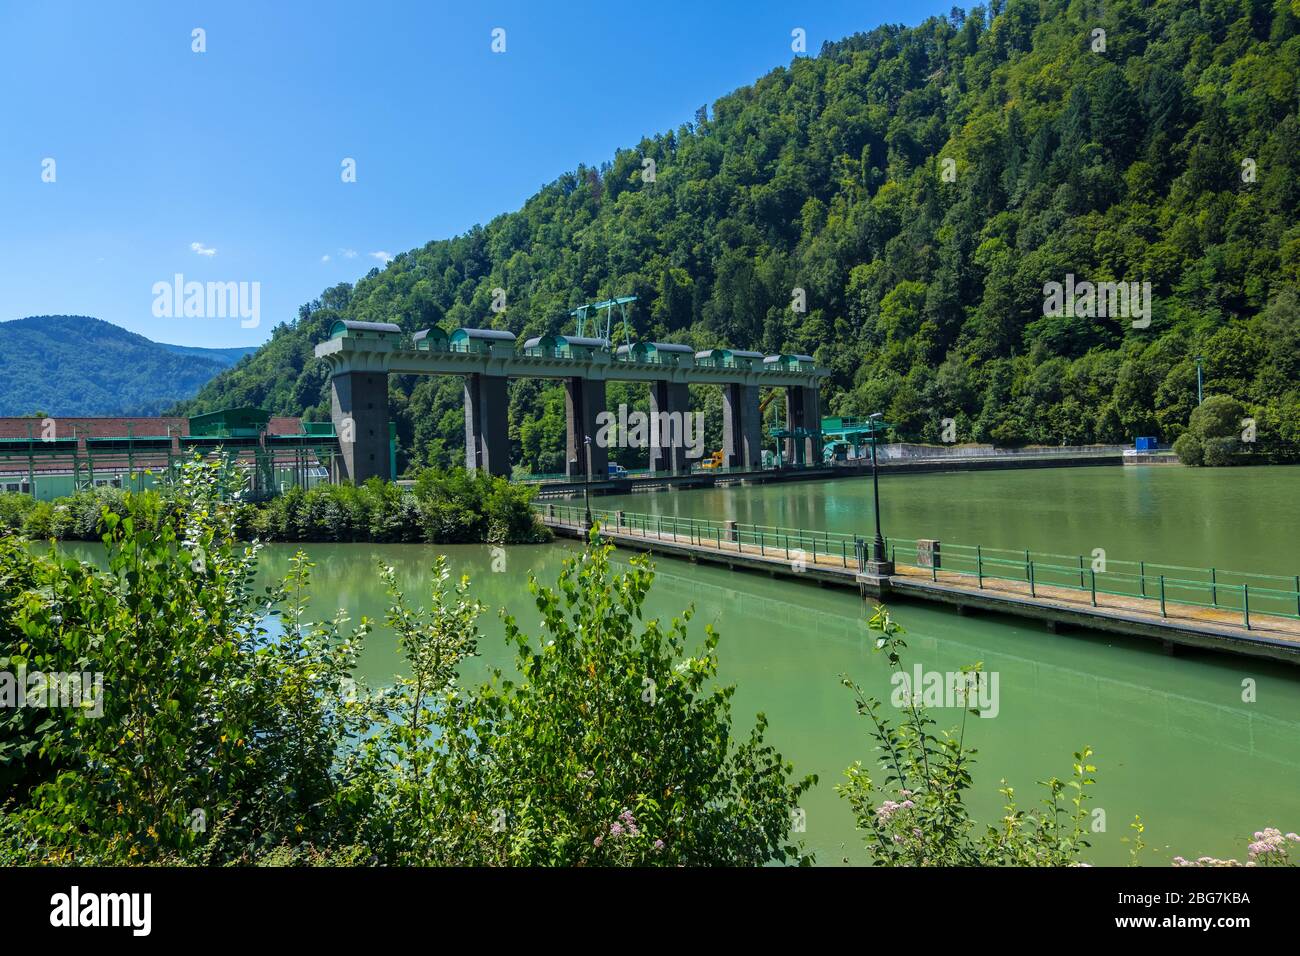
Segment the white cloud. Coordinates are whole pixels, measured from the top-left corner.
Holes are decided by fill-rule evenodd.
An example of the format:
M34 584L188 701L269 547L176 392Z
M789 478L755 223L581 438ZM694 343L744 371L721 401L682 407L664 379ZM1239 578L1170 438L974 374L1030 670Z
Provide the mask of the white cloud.
M392 260L393 256L386 251L376 251L369 253L369 256L378 260L386 264Z
M356 258L357 254L356 250L350 249L341 249L340 252L345 258L350 259Z
M202 242L191 242L190 247L193 252L202 256L209 257L215 256L217 249L205 246Z
M322 256L320 261L323 263L327 263L331 261L331 257L328 253Z

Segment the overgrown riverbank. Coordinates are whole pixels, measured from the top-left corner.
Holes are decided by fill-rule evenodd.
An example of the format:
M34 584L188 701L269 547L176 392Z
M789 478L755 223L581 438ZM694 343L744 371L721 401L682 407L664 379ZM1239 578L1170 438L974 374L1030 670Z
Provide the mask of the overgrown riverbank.
M373 479L360 486L323 485L304 491L297 487L264 502L242 502L234 507L235 532L243 540L298 542L455 543L511 544L548 541L552 535L536 521L529 507L536 489L477 472L431 469L420 472L410 488ZM39 540L99 541L104 531L104 511L120 516L127 514L128 494L124 490L101 487L51 501L38 501L26 494L0 493L0 530ZM176 508L177 497L170 489L157 493L163 515Z

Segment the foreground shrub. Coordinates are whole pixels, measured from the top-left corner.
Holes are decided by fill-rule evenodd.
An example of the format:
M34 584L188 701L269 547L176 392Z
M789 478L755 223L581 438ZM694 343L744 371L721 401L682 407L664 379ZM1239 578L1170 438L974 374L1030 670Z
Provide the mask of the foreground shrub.
M1284 835L1278 828L1269 827L1254 833L1247 848L1247 860L1243 862L1235 859L1219 859L1208 856L1202 856L1194 860L1188 860L1181 856L1174 857L1174 865L1181 867L1257 867L1294 867L1299 864L1291 858L1291 850L1300 850L1300 834L1289 832Z
M897 724L887 718L880 700L868 697L846 676L842 682L854 692L859 713L870 720L882 782L879 786L859 761L846 771L848 782L836 788L851 806L872 861L881 866L1065 866L1077 864L1088 843L1087 788L1094 783L1090 747L1077 752L1069 781L1052 778L1041 783L1046 792L1040 808L1025 811L1016 805L1012 787L1004 785L999 792L1006 798L1005 814L997 825L978 833L963 796L970 787L975 752L966 745L966 715L979 711L963 711L961 727L954 733L934 733L935 722L913 693L908 696ZM902 666L903 630L884 607L877 607L869 623L894 672L907 676ZM964 672L972 681L980 679L978 666Z
M102 690L68 705L9 709L0 725L0 770L8 776L0 811L0 863L160 864L753 864L800 857L786 841L797 800L813 780L790 781L791 768L763 741L764 719L742 741L731 738L730 688L715 687L717 636L709 629L699 651L686 656L687 613L665 627L641 617L653 573L643 558L623 575L610 574L610 548L597 544L565 566L555 590L530 582L547 637L534 643L507 617L520 675L463 690L456 669L477 650L480 604L469 597L467 580L451 587L445 562L434 565L429 610L411 608L389 568L381 569L393 601L387 615L410 669L392 688L372 694L353 680L358 647L370 625L344 631L344 619L309 620L310 563L300 553L282 583L259 594L253 588L259 546L238 543L238 477L218 463L186 465L169 502L152 492L124 495L121 515L104 509L105 572L60 554L33 555L19 539L0 540L0 671L102 674Z
M642 606L654 578L647 558L636 558L625 574L610 572L610 549L594 538L584 555L565 562L555 589L530 581L545 636L534 641L506 614L507 640L514 646L518 680L496 671L488 683L468 693L456 688L455 665L477 647L472 622L482 608L468 599L466 581L449 591L445 566L435 569L432 612L427 619L408 610L387 573L394 602L390 617L413 675L400 683L378 734L366 740L355 787L369 802L362 841L386 862L540 865L748 865L802 859L787 839L799 799L816 777L792 781L792 769L764 740L766 721L760 713L751 734L738 741L732 737L730 703L734 687L715 687L718 635L707 627L702 648L687 655L688 612L666 624L642 618ZM425 741L434 725L441 727L435 748Z
M355 659L357 634L343 637L337 621L305 625L302 618L307 564L297 560L287 585L258 596L252 591L258 549L237 544L231 476L215 463L188 466L174 491L177 509L168 517L156 493L124 496L124 516L104 510L105 573L54 552L27 565L14 547L0 553L5 575L25 577L21 592L8 598L0 666L7 671L101 674L102 690L75 705L23 709L41 722L5 726L0 752L21 759L20 801L6 809L1 833L20 836L22 846L5 851L31 862L141 862L183 859L197 851L216 862L290 841L330 838L335 821L326 811L334 755L347 739L363 731L343 691ZM280 634L272 638L265 625L266 615L283 606Z

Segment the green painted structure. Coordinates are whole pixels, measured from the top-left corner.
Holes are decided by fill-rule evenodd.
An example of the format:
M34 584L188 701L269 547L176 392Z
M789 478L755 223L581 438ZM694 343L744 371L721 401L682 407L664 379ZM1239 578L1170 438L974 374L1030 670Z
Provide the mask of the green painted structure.
M230 408L188 418L183 429L161 418L145 435L131 422L105 418L103 425L122 429L117 434L99 434L84 422L70 426L74 437L41 437L47 422L57 434L59 419L33 420L27 425L28 437L0 439L0 492L28 493L39 500L51 500L96 487L114 487L140 491L166 483L181 464L197 455L220 454L244 469L247 475L246 492L251 499L272 496L293 487L307 488L339 479L339 441L332 422L301 422L297 434L270 433L270 413L259 408ZM396 445L395 426L388 425L388 465L395 469Z

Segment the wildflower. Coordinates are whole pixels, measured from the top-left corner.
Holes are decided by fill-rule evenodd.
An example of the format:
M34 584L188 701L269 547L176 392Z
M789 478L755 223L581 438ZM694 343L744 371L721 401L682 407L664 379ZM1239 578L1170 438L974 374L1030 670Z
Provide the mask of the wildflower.
M593 845L598 848L602 846L604 838L603 835L599 835L593 840Z
M653 849L657 852L661 851L666 847L662 839L656 839L653 845Z
M888 823L892 816L898 809L902 808L902 804L886 799L875 811L879 823L883 824Z
M617 822L610 825L610 835L616 837L623 836L624 830L621 824Z

